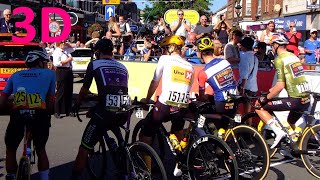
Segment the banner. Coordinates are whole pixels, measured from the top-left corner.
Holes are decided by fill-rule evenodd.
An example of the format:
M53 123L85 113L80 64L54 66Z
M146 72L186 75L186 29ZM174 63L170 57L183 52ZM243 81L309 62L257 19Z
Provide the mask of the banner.
M290 23L293 22L296 24L296 29L302 31L306 30L306 14L302 14L300 15L290 16L282 18L278 18L274 19L275 24L275 28L277 29L282 28L286 31L290 30L289 29Z

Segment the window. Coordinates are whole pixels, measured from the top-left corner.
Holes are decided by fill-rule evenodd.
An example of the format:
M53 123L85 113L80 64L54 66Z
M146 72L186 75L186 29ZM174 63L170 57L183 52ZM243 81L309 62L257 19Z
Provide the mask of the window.
M257 11L257 15L261 15L261 8L262 0L258 0L258 6Z
M265 0L265 12L268 12L269 10L269 4L270 0Z
M251 14L251 0L246 0L246 16L250 16Z

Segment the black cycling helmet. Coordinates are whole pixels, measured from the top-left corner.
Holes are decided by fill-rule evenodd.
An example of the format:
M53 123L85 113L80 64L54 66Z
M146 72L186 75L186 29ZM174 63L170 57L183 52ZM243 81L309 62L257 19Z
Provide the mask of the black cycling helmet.
M100 52L104 52L109 53L113 51L113 46L114 48L112 41L109 39L100 39L100 41L99 39L93 47L94 52L95 51L99 50Z
M43 62L47 62L49 61L49 57L47 53L44 49L40 50L36 50L30 51L27 55L27 56L25 60L26 64L29 65L33 64L37 61L39 60Z

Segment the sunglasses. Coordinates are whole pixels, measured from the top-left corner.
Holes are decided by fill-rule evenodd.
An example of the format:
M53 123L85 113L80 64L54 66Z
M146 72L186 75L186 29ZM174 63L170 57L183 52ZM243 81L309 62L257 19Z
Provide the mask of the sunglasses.
M180 15L185 15L183 14L177 14Z
M11 16L11 14L6 14L3 16Z
M290 26L290 28L294 27L296 26Z

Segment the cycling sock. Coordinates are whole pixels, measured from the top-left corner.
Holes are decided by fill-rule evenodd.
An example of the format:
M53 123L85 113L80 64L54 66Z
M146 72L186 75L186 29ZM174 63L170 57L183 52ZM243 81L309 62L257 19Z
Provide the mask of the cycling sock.
M279 134L283 134L283 131L278 124L276 120L272 119L271 119L267 122L267 126L268 124L270 128L271 126L271 128L275 133L278 137Z
M49 180L49 169L42 171L39 172L40 180Z

